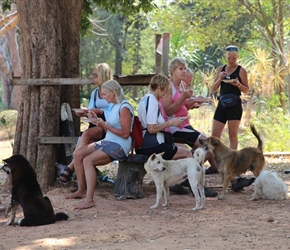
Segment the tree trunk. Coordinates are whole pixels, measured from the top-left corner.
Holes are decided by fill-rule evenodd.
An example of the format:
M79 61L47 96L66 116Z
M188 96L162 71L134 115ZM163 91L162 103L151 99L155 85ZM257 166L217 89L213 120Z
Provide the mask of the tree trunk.
M68 77L75 78L79 77L79 49L80 39L79 35L80 27L80 19L83 0L52 0L48 1L44 0L35 1L25 0L16 0L19 17L20 39L22 63L22 79L60 78L64 78ZM59 136L60 123L60 106L62 102L67 102L73 107L79 106L79 90L78 86L68 86L62 87L57 86L21 86L22 95L19 104L15 138L13 152L15 154L21 154L25 156L35 168L39 182L42 188L46 188L54 182L55 178L55 168L56 152L57 146L53 145L44 145L38 144L37 140L38 136Z

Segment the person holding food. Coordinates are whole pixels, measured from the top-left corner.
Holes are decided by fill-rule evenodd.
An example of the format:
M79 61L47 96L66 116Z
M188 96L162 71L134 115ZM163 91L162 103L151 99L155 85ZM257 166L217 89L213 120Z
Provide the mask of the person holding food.
M198 147L202 146L199 141L199 139L204 139L207 137L201 133L193 128L190 124L189 118L189 114L188 110L196 107L196 98L192 98L193 90L190 88L183 89L180 87L182 82L186 77L187 71L187 63L185 59L180 57L176 57L170 61L169 65L170 79L170 83L169 90L165 94L160 101L161 111L165 121L180 117L184 118L184 122L178 127L170 126L168 132L171 132L174 138L174 142L186 144L194 150ZM218 171L218 167L216 162L213 156L210 152L207 152L205 160L210 162L212 168ZM217 193L206 189L206 196L208 197L217 195ZM177 193L186 193L179 185L176 189ZM171 188L172 191L175 190ZM209 194L212 192L212 195Z
M126 99L122 88L118 82L114 80L109 80L102 84L102 95L107 101L107 102L112 104L112 108L105 121L97 116L93 111L90 111L89 116L91 121L98 127L103 129L106 133L105 138L99 141L88 144L78 148L74 153L75 168L78 184L78 190L71 194L66 195L65 198L70 199L76 199L85 198L80 204L75 207L77 209L87 209L95 206L94 197L94 193L97 179L96 166L103 166L115 160L122 161L126 160L131 149L132 143L131 133L133 124L134 111L132 107Z
M226 49L225 56L227 63L226 65L222 65L217 68L216 76L212 85L213 91L219 91L219 101L216 109L214 114L212 126L212 135L221 138L222 132L227 122L228 124L228 131L230 144L230 148L234 149L238 149L238 131L243 111L242 104L240 96L242 92L247 93L249 92L248 79L246 70L242 66L237 64L238 56L238 48L235 46L228 46Z
M238 56L238 48L235 46L228 46L225 52L225 56L227 63L226 65L222 65L217 68L216 76L212 85L213 91L219 91L219 101L213 117L212 130L212 135L221 138L222 132L227 122L228 124L228 132L230 144L230 148L234 149L238 149L238 131L243 111L241 99L240 97L241 93L248 93L249 91L247 72L241 65L237 64ZM255 180L255 178L242 178L240 177L232 180L232 187L235 192L242 190L243 188L252 184ZM215 169L208 169L208 172L215 173Z
M159 100L165 95L168 90L169 86L169 79L165 75L161 74L156 74L151 78L149 86L149 93L144 96L140 101L138 108L138 116L141 122L142 126L143 143L140 148L135 149L135 153L150 156L154 153L160 153L164 152L162 158L166 160L174 160L189 157L193 157L189 149L185 147L180 147L173 144L173 139L171 133L166 133L164 130L170 126L178 127L184 122L185 118L177 118L177 117L165 122L163 117L160 111Z
M102 96L101 92L102 84L107 81L113 79L113 75L112 71L110 67L107 63L101 63L94 66L92 77L93 81L96 88L92 91L90 101L87 109L76 109L75 114L79 117L87 117L89 111L93 112L105 120L106 114L110 109L108 102ZM97 141L103 139L105 135L105 131L100 127L95 126L94 124L90 123L89 127L84 131L79 139L75 150L94 141ZM65 184L69 182L74 172L74 159L68 166L58 163L55 164L60 168L63 168L58 178L61 182ZM76 187L71 191L75 191Z

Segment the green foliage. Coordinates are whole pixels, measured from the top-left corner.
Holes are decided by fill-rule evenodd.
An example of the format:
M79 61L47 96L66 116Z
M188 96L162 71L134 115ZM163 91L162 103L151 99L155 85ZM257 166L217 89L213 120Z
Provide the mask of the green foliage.
M6 138L10 140L11 147L13 147L13 141L14 137L15 129L17 118L17 111L13 110L5 110L0 112L0 136L2 139Z
M89 18L93 13L92 6L92 2L89 0L84 0L83 5L82 11L81 14L81 36L84 36L88 34L90 29L92 28L91 23L89 20Z
M282 109L279 107L279 97L273 95L271 98L262 100L256 100L256 106L253 106L251 112L251 119L247 121L245 109L239 130L238 138L239 142L239 149L250 146L257 146L257 140L250 130L250 124L254 124L258 132L259 132L264 143L264 152L288 152L290 147L290 116L284 114ZM193 127L199 131L209 136L211 135L212 127L212 118L215 110L213 106L202 106L202 107L190 111L190 121ZM227 145L229 145L229 140L226 126L222 134L222 141Z
M289 115L284 114L283 110L280 106L280 100L278 95L273 95L268 99L257 99L255 108L252 112L252 117L251 122L258 128L261 135L264 140L264 152L279 151L289 151L290 145L290 119ZM243 143L253 142L254 138L251 139L246 137L241 137L240 142Z
M140 12L144 12L146 13L150 11L154 8L156 8L156 6L152 0L93 0L97 5L103 8L108 11L110 11L114 13L118 12L118 13L126 15L130 15L135 14ZM89 0L84 0L87 1Z
M3 12L11 10L11 5L15 3L15 0L2 0L2 8Z
M141 12L147 13L148 12L157 7L152 0L96 0L84 0L82 12L81 17L81 35L83 36L88 34L92 26L88 18L92 15L93 11L93 9L97 7L96 6L105 10L112 13L117 13L128 17L133 16Z

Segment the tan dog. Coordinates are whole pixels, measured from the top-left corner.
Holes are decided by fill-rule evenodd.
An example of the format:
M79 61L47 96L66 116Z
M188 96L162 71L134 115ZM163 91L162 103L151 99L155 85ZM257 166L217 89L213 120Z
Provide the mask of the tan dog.
M169 202L169 186L180 183L184 181L188 178L192 191L195 197L196 205L192 210L196 211L204 208L205 204L204 183L204 169L202 165L204 161L205 154L205 150L201 148L197 148L194 153L194 158L187 158L176 160L164 160L162 157L163 153L157 154L152 154L149 158L147 162L147 167L150 172L155 184L156 188L156 203L149 208L153 209L158 207L163 193L165 202L164 202L163 206L167 206Z
M228 186L233 177L238 176L248 170L252 171L255 176L257 177L263 169L265 162L264 156L262 151L263 143L261 139L254 126L251 124L251 130L252 132L258 140L258 147L247 147L240 150L235 150L231 149L222 143L219 138L213 136L206 139L199 140L201 144L205 146L215 157L217 161L219 168L220 173L221 171L223 182L222 194L218 198L222 200L224 197Z

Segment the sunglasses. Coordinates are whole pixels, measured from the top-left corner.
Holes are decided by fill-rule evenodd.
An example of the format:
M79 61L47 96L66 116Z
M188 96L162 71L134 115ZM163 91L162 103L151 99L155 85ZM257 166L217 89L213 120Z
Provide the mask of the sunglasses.
M238 48L234 46L228 46L226 49L226 51L238 51Z
M93 78L97 78L98 76L98 74L94 73L92 75Z

